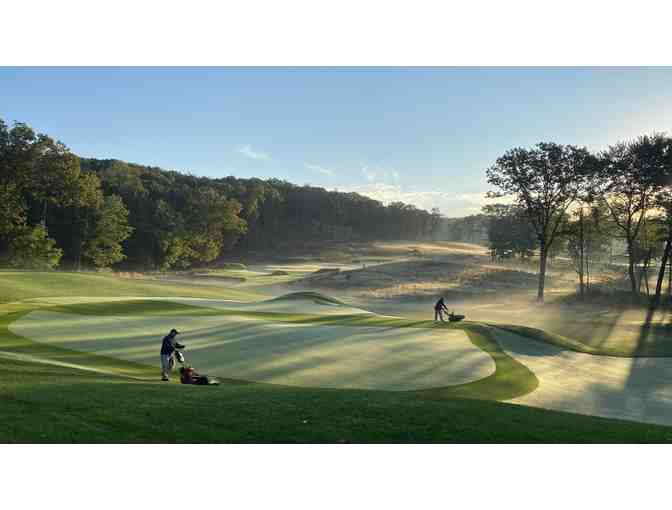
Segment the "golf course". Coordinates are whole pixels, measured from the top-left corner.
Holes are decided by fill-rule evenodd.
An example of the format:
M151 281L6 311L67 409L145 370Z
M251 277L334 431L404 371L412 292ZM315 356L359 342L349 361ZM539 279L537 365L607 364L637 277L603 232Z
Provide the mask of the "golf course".
M407 245L381 246L381 253L367 264L305 261L215 270L200 274L152 275L11 271L0 271L0 386L6 419L0 425L0 440L7 442L637 442L672 441L672 358L663 355L643 356L627 352L627 334L620 342L622 353L602 353L583 340L540 329L540 316L550 323L551 306L536 314L536 322L511 317L508 324L481 301L470 305L464 297L465 284L453 301L468 318L460 322L433 322L430 302L371 297L373 291L380 293L380 272L405 280L409 265L427 263L406 255ZM161 382L158 352L162 339L171 328L179 329L187 364L222 382L217 387L181 386L177 372L169 382ZM468 268L488 261L478 246L437 243L423 247L435 263L440 256L445 266ZM333 280L350 274L351 287L334 288ZM366 288L360 283L370 273Z
M408 442L668 442L672 434L672 137L656 132L597 151L547 141L502 152L485 167L481 191L464 194L473 204L444 213L437 207L368 196L357 192L294 184L279 178L213 176L75 154L63 143L22 123L0 121L0 393L5 420L0 421L0 442L189 442L323 442L327 443ZM399 178L397 172L366 165L358 179ZM271 162L270 156L244 145L234 152L248 159ZM305 170L335 177L337 172L305 162Z

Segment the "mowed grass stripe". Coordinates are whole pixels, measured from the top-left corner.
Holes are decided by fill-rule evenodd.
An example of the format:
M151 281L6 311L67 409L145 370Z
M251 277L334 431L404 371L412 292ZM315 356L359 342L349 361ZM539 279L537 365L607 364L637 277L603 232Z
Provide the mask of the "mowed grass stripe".
M30 357L54 362L87 367L112 375L151 380L155 380L157 371L156 367L122 360L115 358L73 350L56 346L39 343L13 333L9 329L9 325L36 308L29 307L21 311L0 315L0 350Z

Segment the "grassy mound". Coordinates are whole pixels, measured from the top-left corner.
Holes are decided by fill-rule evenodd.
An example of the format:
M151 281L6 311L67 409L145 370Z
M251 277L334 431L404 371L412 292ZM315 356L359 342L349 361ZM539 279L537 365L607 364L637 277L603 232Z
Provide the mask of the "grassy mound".
M639 334L642 340L638 342L624 341L606 344L601 342L596 345L592 345L579 339L572 338L552 332L536 328L517 325L505 325L497 324L496 328L512 332L533 340L548 343L564 349L587 354L628 358L649 357L672 357L672 346L670 342L671 333L668 325L638 326ZM581 334L585 330L580 329L577 334ZM571 331L576 327L567 327Z
M508 331L530 339L550 344L565 349L590 354L607 354L597 349L561 335L530 327L517 325L504 325L498 324L493 327Z
M291 293L268 300L266 302L296 301L305 300L311 300L318 304L333 305L350 306L345 303L337 299L317 292L309 291L300 291Z

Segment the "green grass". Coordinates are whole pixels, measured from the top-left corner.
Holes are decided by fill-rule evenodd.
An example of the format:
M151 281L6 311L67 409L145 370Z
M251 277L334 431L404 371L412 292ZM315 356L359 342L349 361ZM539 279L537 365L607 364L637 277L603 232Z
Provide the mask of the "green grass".
M127 279L104 274L86 273L55 272L0 271L0 303L5 303L36 298L71 296L108 297L148 297L155 296L216 298L246 301L260 299L263 295L250 291L237 289L233 287L178 284L149 279Z
M672 442L672 428L583 416L488 401L450 398L439 395L396 392L306 389L225 380L219 387L193 387L170 383L132 381L54 366L0 359L0 394L3 418L0 422L0 441L10 443L220 443L366 442L401 443L436 442L480 443L655 442Z
M539 382L535 375L525 366L504 352L497 342L492 328L482 325L475 324L463 326L472 343L490 355L495 363L496 369L494 373L487 377L473 382L442 388L418 391L418 393L449 398L463 398L493 400L507 400L522 396L535 390L538 386Z
M475 323L436 325L432 322L373 316L321 316L264 312L224 311L156 301L124 301L54 306L17 303L0 306L0 400L2 404L0 442L76 442L93 443L162 442L386 442L672 442L672 428L584 416L493 402L533 391L538 381L529 370L502 351L496 340L495 329ZM464 328L472 342L492 356L497 368L494 374L474 383L428 390L401 392L313 389L226 380L219 387L193 387L156 381L158 368L37 343L11 333L6 326L32 309L43 308L87 314L235 314L285 322L344 325L413 328ZM4 301L66 295L111 296L179 296L232 298L228 289L213 289L133 280L125 281L109 276L60 273L26 273L0 272L0 295ZM93 368L105 373L87 372L57 363ZM3 356L1 351L28 357L24 360Z

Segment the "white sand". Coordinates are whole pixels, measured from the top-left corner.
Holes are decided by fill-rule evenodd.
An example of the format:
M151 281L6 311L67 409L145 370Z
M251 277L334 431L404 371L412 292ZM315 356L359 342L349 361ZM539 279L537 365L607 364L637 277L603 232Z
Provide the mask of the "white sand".
M668 425L672 425L672 358L622 358L592 355L568 351L511 333L497 330L497 338L500 344L507 352L534 372L540 382L538 390L509 402L583 414Z
M108 317L86 316L45 311L34 311L11 324L10 331L36 341L153 365L158 366L161 339L172 326L185 332L178 338L188 347L185 353L189 362L200 371L217 376L300 386L405 390L446 386L478 380L493 373L495 368L491 357L474 346L463 331L408 328L355 327L311 324L301 325L267 321L241 317L149 317Z

